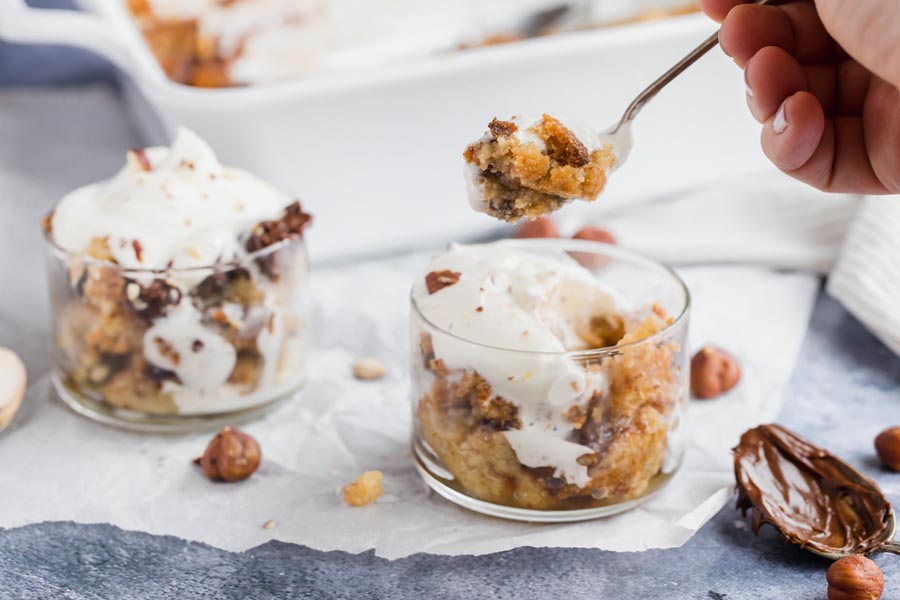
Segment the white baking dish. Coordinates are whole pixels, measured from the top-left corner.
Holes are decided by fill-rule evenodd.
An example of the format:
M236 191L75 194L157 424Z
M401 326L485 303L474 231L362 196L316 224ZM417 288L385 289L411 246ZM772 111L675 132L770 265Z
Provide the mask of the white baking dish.
M496 222L469 209L464 196L461 154L466 143L480 136L490 117L542 112L581 116L600 129L614 122L637 92L715 29L702 15L575 33L419 59L358 72L344 72L267 86L210 90L186 87L167 80L117 0L81 0L86 13L28 8L19 0L0 0L0 36L15 41L76 45L96 51L113 60L125 74L123 88L148 143L165 142L178 124L192 128L211 143L224 162L244 167L297 194L317 219L309 240L314 259L373 252L483 234L498 226ZM758 127L746 112L741 74L721 52L714 51L669 87L645 109L635 126L635 148L626 166L617 172L594 210L767 168L757 143Z

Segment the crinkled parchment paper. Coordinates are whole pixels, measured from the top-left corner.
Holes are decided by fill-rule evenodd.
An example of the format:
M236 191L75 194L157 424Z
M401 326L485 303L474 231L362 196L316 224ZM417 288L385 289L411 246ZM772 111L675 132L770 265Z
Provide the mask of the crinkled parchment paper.
M408 338L408 290L412 279L427 261L427 253L318 270L314 272L316 349L309 368L309 381L298 396L244 429L260 440L264 464L251 479L236 485L216 484L205 479L190 460L204 449L210 434L167 436L129 433L97 425L73 414L52 397L46 378L29 387L28 408L0 438L0 527L13 527L41 521L66 520L88 523L110 523L125 528L201 541L230 550L245 550L274 538L326 550L362 551L373 548L381 556L395 559L412 553L481 554L523 546L567 546L629 551L680 546L730 499L732 479L729 449L745 428L774 418L806 328L819 281L809 275L778 273L751 267L698 267L681 269L694 297L690 342L692 350L709 341L724 346L742 358L745 376L736 391L718 400L693 404L689 411L690 445L684 469L660 495L633 511L615 517L577 524L536 525L504 521L467 512L428 492L415 471L409 447L411 413L407 382ZM385 495L375 504L361 509L343 505L340 487L369 468L384 471ZM376 355L390 367L387 378L374 382L355 381L350 364L360 355ZM271 518L278 524L272 529L261 528Z

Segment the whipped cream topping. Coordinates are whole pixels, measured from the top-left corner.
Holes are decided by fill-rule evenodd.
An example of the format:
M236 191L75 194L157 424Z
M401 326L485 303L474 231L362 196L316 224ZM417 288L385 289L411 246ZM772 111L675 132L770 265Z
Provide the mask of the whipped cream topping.
M150 364L176 374L180 382L164 381L163 391L171 394L181 414L224 412L258 404L263 396L274 397L279 389L290 390L302 378L309 336L303 331L305 324L287 321L306 311L306 260L302 246L291 249L294 258L276 283L262 273L253 259L241 264L265 296L261 305L250 307L228 302L221 306L222 313L243 338L254 338L264 364L254 390L238 389L227 382L238 360L235 346L207 324L209 320L192 300L189 291L213 272L217 263L239 260L249 254L245 243L258 223L281 218L294 199L247 172L221 165L208 145L191 131L180 129L171 148L159 147L129 152L127 164L110 180L80 188L64 197L53 212L50 233L58 246L76 255L87 253L94 239L105 239L113 258L125 269L158 269L164 273L134 272L127 275L136 291L159 277L178 291L179 302L153 320L142 341L143 355Z
M532 467L555 467L557 476L583 487L590 479L586 467L577 463L578 457L592 452L591 448L569 441L575 426L565 417L573 407L585 405L597 391L604 391L609 384L603 371L587 371L573 359L559 354L586 348L579 333L594 316L627 311L627 302L616 292L606 286L562 250L522 249L506 241L483 245L454 245L431 261L426 272L449 270L461 274L457 282L430 294L423 275L417 279L412 295L421 314L436 327L453 335L432 334L434 354L450 369L475 371L491 385L493 393L516 405L523 428L504 432L520 463Z
M175 372L184 386L203 394L216 393L227 381L236 363L237 355L235 347L222 337L201 324L201 314L187 301L182 301L164 317L159 319L145 333L143 339L143 350L145 358L155 366Z
M150 170L134 151L129 153L127 164L111 179L77 189L64 197L53 212L52 236L58 246L72 253L84 253L95 238L106 238L113 257L123 267L141 269L187 268L213 265L217 262L235 260L247 254L244 246L248 233L259 222L278 218L294 199L247 172L221 165L210 147L192 131L180 129L172 146L148 148L144 152Z
M580 119L569 117L554 117L574 134L590 153L609 145L617 159L613 171L624 161L630 151L630 132L612 135L597 132ZM543 115L538 116L515 116L507 120L517 125L517 130L511 134L520 144L535 144L542 152L546 151L546 142L531 130L543 122ZM479 168L473 164L466 163L464 172L467 196L471 207L478 212L485 212L486 204L483 192L484 183ZM495 138L489 129L478 142L489 142Z

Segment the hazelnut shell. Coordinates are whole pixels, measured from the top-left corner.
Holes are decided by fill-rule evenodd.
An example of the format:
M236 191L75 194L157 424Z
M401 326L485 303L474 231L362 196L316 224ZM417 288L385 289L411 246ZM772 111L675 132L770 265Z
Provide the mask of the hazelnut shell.
M895 471L900 471L900 426L894 426L883 431L875 438L875 449L882 463L887 467Z
M710 399L718 397L736 386L741 377L741 369L737 359L722 349L710 346L706 346L696 353L691 361L691 390L695 397L702 399Z
M199 464L206 476L215 481L235 482L244 480L251 476L257 469L261 461L261 450L255 439L237 429L230 427L226 427L212 439L203 455L199 460Z
M526 221L515 230L514 237L518 239L537 238L559 238L559 232L555 222L550 218L545 217L530 221Z
M828 585L827 596L828 600L877 600L881 598L884 585L884 579L882 571L874 561L863 556L855 555L839 559L828 569L826 577Z

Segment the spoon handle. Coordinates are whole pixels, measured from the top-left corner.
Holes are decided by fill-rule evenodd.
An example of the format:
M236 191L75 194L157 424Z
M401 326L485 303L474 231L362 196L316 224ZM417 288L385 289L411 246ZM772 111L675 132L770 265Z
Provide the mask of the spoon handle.
M658 92L719 43L719 31L717 31L652 83L635 98L628 107L620 120L608 133L614 133L624 126L631 123L646 103L656 96ZM762 5L772 4L779 0L758 0L755 4Z
M880 552L885 552L900 555L900 540L893 540L884 543L878 550Z

